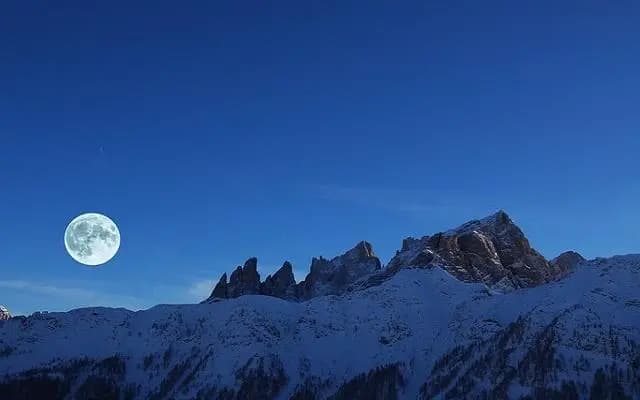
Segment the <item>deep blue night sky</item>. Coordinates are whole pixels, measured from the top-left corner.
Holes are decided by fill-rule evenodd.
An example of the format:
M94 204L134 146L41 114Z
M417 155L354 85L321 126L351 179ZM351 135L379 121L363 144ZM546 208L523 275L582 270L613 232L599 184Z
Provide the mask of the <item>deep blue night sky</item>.
M630 2L532 2L528 8L512 2L424 2L228 2L85 2L11 2L1 5L0 32L0 302L16 313L94 305L144 307L158 303L199 301L212 282L250 256L258 256L262 273L274 271L285 259L292 261L300 280L314 255L335 256L366 238L386 263L405 237L430 234L504 208L525 231L535 247L550 258L569 248L591 257L639 251L640 154L640 8ZM117 222L123 235L121 251L112 262L96 270L80 266L66 254L63 243L64 226L76 215L86 211L104 212Z

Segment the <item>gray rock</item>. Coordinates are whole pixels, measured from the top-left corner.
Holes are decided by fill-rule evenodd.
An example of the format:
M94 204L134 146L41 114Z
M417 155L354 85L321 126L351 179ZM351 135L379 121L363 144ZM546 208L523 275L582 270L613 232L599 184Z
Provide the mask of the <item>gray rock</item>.
M1 305L0 306L0 320L8 320L12 318L12 316L8 309Z
M363 241L345 253L330 260L321 257L312 259L310 271L304 281L296 284L291 263L287 262L274 274L267 277L264 282L260 282L260 277L257 271L257 258L252 258L246 261L243 267L237 267L230 276L228 284L224 273L207 301L219 298L234 298L248 294L262 294L290 300L300 301L323 295L343 293L352 284L364 278L381 270L381 262L375 255L370 243Z
M260 277L257 271L257 258L254 257L249 259L245 262L243 267L239 266L234 270L230 276L228 284L226 281L226 274L223 275L218 283L211 296L215 298L233 298L248 294L260 294Z
M260 283L260 276L257 270L257 258L253 257L246 261L242 270L242 276L241 283L242 281L243 294L255 294L259 293Z
M213 290L212 295L211 293L210 298L226 298L228 297L227 288L228 284L227 283L227 275L228 274L224 273L223 274Z
M302 301L325 295L335 295L376 285L391 277L400 269L412 267L430 268L441 267L460 280L470 282L482 282L498 290L508 291L523 287L531 287L562 278L584 259L577 253L567 252L550 262L533 248L522 231L504 211L500 211L483 219L470 221L454 229L419 238L407 238L403 240L402 246L383 271L380 261L375 255L370 243L363 241L345 253L330 260L320 257L312 259L309 273L302 282L296 284L293 276L291 263L286 262L281 269L261 283L257 268L257 259L252 258L232 273L228 285L224 274L213 291L211 298L232 298L247 294L263 294L298 301Z
M570 272L579 264L587 260L578 253L574 251L568 251L561 254L557 257L550 261L550 263L560 270L566 272Z
M239 296L243 294L242 291L242 266L237 266L235 270L231 273L227 287L227 296L230 298L234 298Z
M485 218L468 222L455 229L419 239L408 238L403 241L402 250L389 262L389 268L396 270L408 267L425 267L440 266L462 281L483 282L492 286L497 285L501 287L531 287L560 278L567 273L567 269L557 264L550 263L530 245L524 234L503 210Z
M374 253L371 244L365 241L361 241L353 248L342 255L329 260L322 258L313 258L310 271L305 280L298 285L298 297L302 300L325 295L343 293L348 286L365 277L381 270L381 263Z
M260 293L271 296L290 299L296 297L296 283L294 278L292 265L287 260L283 265L273 276L269 275L261 285Z

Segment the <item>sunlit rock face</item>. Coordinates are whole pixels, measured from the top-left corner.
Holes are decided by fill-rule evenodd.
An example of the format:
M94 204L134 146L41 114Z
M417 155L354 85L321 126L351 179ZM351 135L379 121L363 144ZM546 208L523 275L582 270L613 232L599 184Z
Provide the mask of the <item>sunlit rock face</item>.
M8 309L3 306L0 305L0 320L8 320L12 317Z
M503 210L483 219L470 221L452 230L438 233L418 239L408 238L404 240L402 248L390 262L388 268L393 271L409 267L427 267L440 266L457 278L467 282L482 282L489 285L504 288L532 287L557 279L567 274L573 262L550 263L530 245L528 240L522 231Z

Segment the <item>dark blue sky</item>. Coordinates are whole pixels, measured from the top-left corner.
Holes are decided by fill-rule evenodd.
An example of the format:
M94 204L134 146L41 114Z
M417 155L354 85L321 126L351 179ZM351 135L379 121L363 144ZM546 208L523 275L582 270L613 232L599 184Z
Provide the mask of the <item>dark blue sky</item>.
M391 2L232 2L97 2L14 2L3 4L0 20L0 302L17 312L66 309L91 304L139 307L156 303L196 301L220 275L251 256L259 256L261 271L272 271L288 258L301 279L313 255L336 256L363 238L370 241L386 263L406 235L427 235L503 208L522 226L535 247L548 257L570 248L591 257L639 251L640 153L640 9L631 2L530 2L528 7L510 2ZM117 258L99 270L80 267L64 252L63 228L75 215L87 211L104 212L117 222L124 238Z

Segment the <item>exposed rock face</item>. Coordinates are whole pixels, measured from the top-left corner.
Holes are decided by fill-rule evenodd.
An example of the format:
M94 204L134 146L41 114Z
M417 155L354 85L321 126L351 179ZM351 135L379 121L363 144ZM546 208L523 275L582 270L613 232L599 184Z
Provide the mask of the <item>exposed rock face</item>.
M4 308L6 307L0 305L0 320L7 320L11 319L12 316L11 315L7 308Z
M304 281L296 284L293 276L291 264L286 261L281 269L261 283L257 270L257 260L252 258L232 273L228 284L226 274L221 277L210 298L232 298L247 294L263 294L292 300L301 301L324 295L338 294L379 284L403 268L414 267L440 267L464 282L482 282L496 289L508 291L518 288L535 286L561 278L573 270L576 265L585 260L576 252L566 252L550 262L532 247L522 231L503 210L483 219L470 221L452 230L418 238L408 238L403 241L401 248L382 271L380 260L375 255L370 243L363 241L344 254L329 260L322 257L313 258L309 272Z
M229 279L227 284L227 274L224 273L215 287L210 297L211 298L233 298L248 294L260 294L260 277L257 271L257 258L250 258L245 262L243 267L239 266L234 270Z
M250 258L243 267L238 267L231 275L228 284L226 274L223 275L213 291L209 299L222 298L234 298L246 294L261 294L293 300L306 300L317 296L342 293L349 285L365 277L381 270L381 263L374 253L370 243L362 241L353 248L342 255L329 260L322 258L313 258L310 271L305 280L296 285L291 264L287 262L272 276L268 276L264 282L260 282L260 277L257 271L257 258Z
M269 275L261 285L260 293L263 294L281 298L294 299L296 296L296 283L294 278L292 265L287 260L283 265L273 276Z
M336 257L329 261L323 258L313 258L309 274L299 286L299 297L302 299L307 299L322 295L335 294L341 293L346 287L364 277L381 270L381 261L375 256L370 243L363 241L341 256Z
M562 270L567 271L571 271L579 264L586 261L586 259L576 252L572 251L568 251L561 254L557 257L550 261L551 264Z
M228 286L227 279L227 275L228 274L224 273L217 284L216 285L212 292L211 297L218 298L227 298L228 296L227 288Z
M440 266L459 279L464 281L483 282L489 285L506 288L531 287L560 278L570 270L565 263L550 263L530 245L524 234L504 211L499 212L481 220L470 221L453 230L417 239L409 238L404 240L402 250L389 262L389 268L393 271L408 267Z

